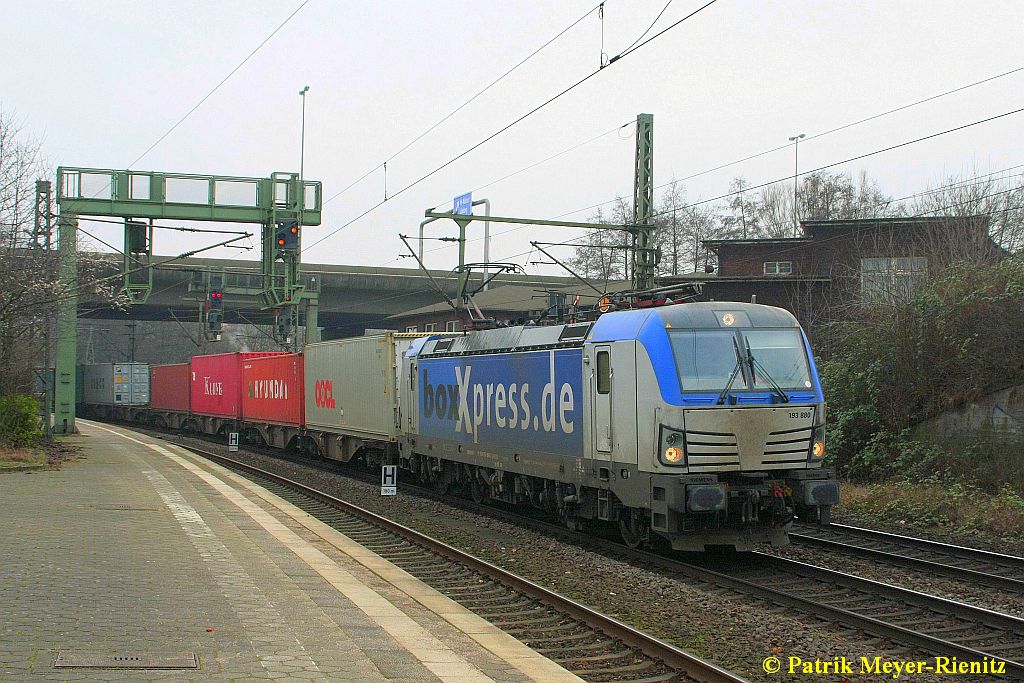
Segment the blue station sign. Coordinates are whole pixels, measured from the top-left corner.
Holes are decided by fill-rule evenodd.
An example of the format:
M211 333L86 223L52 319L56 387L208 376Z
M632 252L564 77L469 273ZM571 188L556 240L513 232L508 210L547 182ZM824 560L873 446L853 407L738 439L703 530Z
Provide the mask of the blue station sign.
M472 215L472 193L465 193L454 198L453 207L453 213L457 215Z

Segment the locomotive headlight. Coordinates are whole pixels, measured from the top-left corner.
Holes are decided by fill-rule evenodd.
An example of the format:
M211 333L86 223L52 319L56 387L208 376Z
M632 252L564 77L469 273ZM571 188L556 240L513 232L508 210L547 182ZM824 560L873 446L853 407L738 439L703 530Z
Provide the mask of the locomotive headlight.
M812 436L809 454L810 459L815 460L820 460L824 456L826 451L825 440L825 429L823 424L814 428L812 432Z
M664 455L664 460L669 463L677 463L681 461L684 454L682 449L678 447L672 446L665 450Z

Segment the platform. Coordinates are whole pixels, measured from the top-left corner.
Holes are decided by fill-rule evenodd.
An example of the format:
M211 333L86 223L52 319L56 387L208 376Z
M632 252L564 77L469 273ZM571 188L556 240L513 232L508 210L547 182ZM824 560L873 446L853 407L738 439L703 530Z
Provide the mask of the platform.
M67 439L81 448L81 457L57 470L0 474L0 612L0 680L162 680L499 681L579 681L572 674L380 557L268 491L185 450L146 435L81 420L81 435Z

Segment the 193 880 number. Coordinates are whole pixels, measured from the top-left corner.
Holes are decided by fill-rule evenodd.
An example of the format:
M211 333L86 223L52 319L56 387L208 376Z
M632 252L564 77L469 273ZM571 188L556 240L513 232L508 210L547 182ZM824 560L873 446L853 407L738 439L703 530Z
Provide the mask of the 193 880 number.
M787 414L790 419L808 419L812 418L812 411L794 411Z

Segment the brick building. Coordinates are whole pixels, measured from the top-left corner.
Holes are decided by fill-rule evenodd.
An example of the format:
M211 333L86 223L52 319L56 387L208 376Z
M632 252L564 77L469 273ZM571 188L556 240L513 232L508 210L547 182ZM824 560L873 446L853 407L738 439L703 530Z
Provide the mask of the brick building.
M664 282L701 282L704 300L749 301L781 307L792 311L811 334L824 323L843 318L843 308L853 303L897 300L905 297L932 273L954 262L992 263L999 260L1004 252L989 236L987 217L928 217L815 221L801 221L802 235L794 238L709 240L704 243L717 257L717 271L662 278Z

